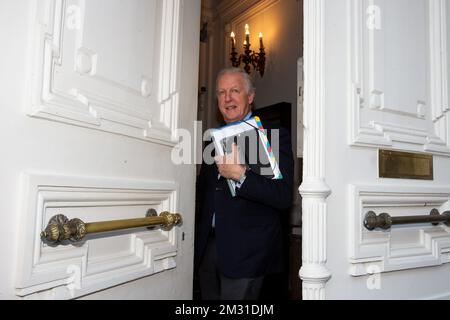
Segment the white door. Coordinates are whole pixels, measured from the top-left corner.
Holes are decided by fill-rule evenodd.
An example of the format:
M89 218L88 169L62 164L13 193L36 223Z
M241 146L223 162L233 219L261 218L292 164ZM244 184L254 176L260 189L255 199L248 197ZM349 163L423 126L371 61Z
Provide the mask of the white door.
M428 215L434 207L441 213L450 209L450 125L449 100L450 4L443 0L305 0L305 30L304 179L300 190L303 196L303 265L300 273L303 280L303 294L306 299L419 299L450 298L450 230L444 223L434 226L429 223L395 225L386 230L378 229L370 231L362 225L367 212L387 213L394 217ZM392 150L433 156L433 178L429 180L409 179L406 172L402 173L403 178L381 178L379 172L379 150Z
M0 37L3 43L0 53L0 99L2 116L0 122L1 155L0 166L0 218L0 247L2 262L0 268L0 298L61 299L77 297L120 299L190 299L192 295L195 165L176 166L170 159L177 142L177 129L184 128L193 132L197 106L198 45L200 10L200 0L48 0L42 1L22 0L0 2ZM92 235L78 244L50 246L41 242L40 233L53 215L60 214L90 222L138 218L144 217L148 209L181 213L183 224L169 231L140 229Z

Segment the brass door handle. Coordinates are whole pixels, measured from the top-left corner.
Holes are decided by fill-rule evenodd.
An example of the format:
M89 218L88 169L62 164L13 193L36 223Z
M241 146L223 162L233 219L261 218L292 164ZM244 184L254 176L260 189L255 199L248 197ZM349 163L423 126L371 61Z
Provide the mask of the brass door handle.
M65 216L61 214L53 216L49 221L44 231L40 232L41 240L50 243L58 245L67 240L74 242L79 242L88 234L143 227L161 226L163 230L169 230L174 226L182 224L182 216L176 213L162 212L158 217L154 209L149 209L145 218L107 221L89 223L85 223L81 220L77 218L71 219L70 220Z
M377 228L380 228L385 230L391 228L392 225L406 224L423 223L432 223L433 225L437 225L442 222L449 226L450 226L450 211L445 211L441 215L437 209L432 209L429 215L410 216L394 217L391 216L387 213L382 213L378 215L372 211L367 212L364 220L364 224L365 228L371 231Z

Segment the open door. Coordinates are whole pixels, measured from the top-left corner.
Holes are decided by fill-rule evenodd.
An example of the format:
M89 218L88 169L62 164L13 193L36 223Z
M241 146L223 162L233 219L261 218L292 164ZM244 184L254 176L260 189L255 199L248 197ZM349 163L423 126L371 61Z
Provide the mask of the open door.
M303 280L303 298L308 299L425 299L450 298L449 276L450 229L443 223L434 225L422 219L417 223L393 225L388 229L376 228L370 231L364 224L368 212L372 211L378 216L385 212L395 219L430 215L432 208L442 213L450 209L450 146L449 81L450 7L446 0L329 0L305 0L305 31L304 178L300 191L303 197L303 264L300 274Z
M2 151L0 174L2 232L0 236L2 263L0 290L2 299L61 299L81 297L95 299L190 299L192 295L195 165L175 165L171 158L177 144L177 129L184 128L193 134L197 105L198 47L200 8L200 0L131 0L127 1L95 0L3 1L0 5L0 36L3 40L0 63L1 105L2 117L0 128ZM143 218L149 209L182 214L183 224L170 230L141 228L89 235L79 243L52 246L41 241L40 234L52 216L58 214L91 222Z

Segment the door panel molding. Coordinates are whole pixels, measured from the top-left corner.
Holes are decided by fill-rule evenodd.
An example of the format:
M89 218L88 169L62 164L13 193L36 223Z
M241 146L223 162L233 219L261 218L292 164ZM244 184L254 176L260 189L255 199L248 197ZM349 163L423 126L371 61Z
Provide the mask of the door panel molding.
M447 34L445 13L446 9L445 0L434 0L430 1L420 0L407 4L418 8L409 11L413 16L409 19L399 20L405 22L397 28L401 31L409 27L428 31L422 32L414 51L404 54L412 44L412 39L403 38L404 46L389 46L396 38L395 33L389 33L389 18L393 19L400 8L394 7L401 4L388 2L394 8L385 8L388 4L385 0L367 1L352 0L350 8L351 22L349 26L351 60L350 58L351 76L349 87L351 100L350 109L350 145L360 145L374 147L387 147L411 151L420 151L443 155L450 155L450 136L448 129L450 122L447 86L446 38ZM369 29L369 7L380 7L379 25ZM404 57L398 71L392 71L387 67L395 62L394 53ZM386 48L395 48L396 52L385 55ZM413 20L414 27L410 26Z
M120 10L120 1L109 1L104 4L109 10L107 14L103 14L101 5L83 0L51 0L36 3L34 13L36 18L31 31L34 38L32 64L34 72L31 81L33 96L28 114L32 116L124 135L161 144L173 146L176 142L175 130L178 126L180 65L182 32L181 5L183 0L151 1L136 1L125 10ZM102 40L112 34L117 38L116 42ZM133 10L138 11L142 19L132 20L137 14ZM111 19L117 19L116 23L111 24ZM115 30L109 30L113 26Z
M380 185L350 185L350 193L352 198L349 217L350 225L350 274L356 276L372 274L376 267L377 272L384 272L423 267L435 266L450 262L450 228L442 224L435 226L428 224L402 225L394 226L390 229L369 231L363 225L364 217L369 210L378 213L386 212L393 216L427 215L434 207L442 212L450 208L450 186L437 187L429 185L419 187L391 186Z
M57 299L74 298L176 267L177 243L177 227L167 232L160 229L148 230L144 228L87 236L86 240L78 244L53 247L43 243L40 238L40 232L44 229L51 216L61 213L71 218L79 218L86 222L127 219L144 217L147 209L153 208L158 212L164 211L177 212L178 185L173 182L101 178L49 175L34 173L24 173L23 178L23 189L20 243L15 286L17 296L27 296L45 290L56 289Z

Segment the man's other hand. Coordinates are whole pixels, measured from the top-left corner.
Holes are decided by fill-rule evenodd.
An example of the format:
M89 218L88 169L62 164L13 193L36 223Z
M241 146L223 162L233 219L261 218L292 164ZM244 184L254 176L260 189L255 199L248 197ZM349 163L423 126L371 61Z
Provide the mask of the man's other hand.
M237 145L233 142L231 153L227 154L223 156L219 156L215 157L216 164L218 168L219 174L225 178L231 179L238 182L246 170L244 166L240 164L239 159L239 154L237 149Z

